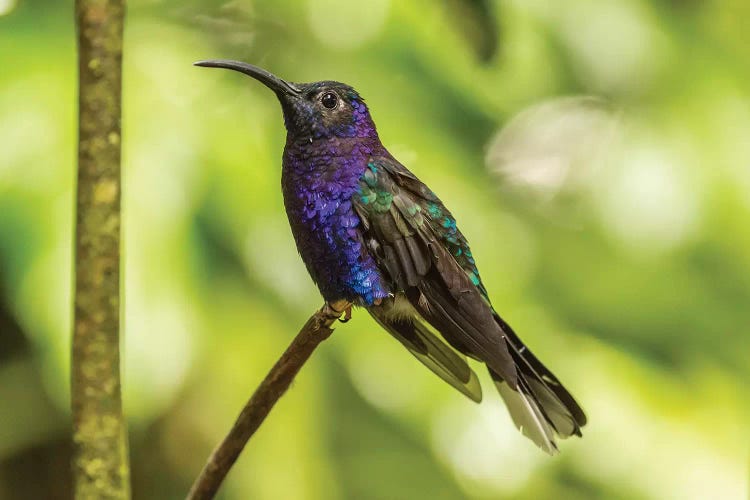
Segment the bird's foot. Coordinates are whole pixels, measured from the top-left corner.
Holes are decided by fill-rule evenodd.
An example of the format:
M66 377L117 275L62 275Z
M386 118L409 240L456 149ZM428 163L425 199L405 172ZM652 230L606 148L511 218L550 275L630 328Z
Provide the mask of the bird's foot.
M342 323L346 323L351 319L352 315L352 305L350 305L343 311L344 315L343 319L339 317L339 321Z
M342 314L346 313L351 307L351 303L347 301L342 299L334 302L326 302L321 310L327 318L331 323L340 318ZM348 314L351 315L350 311Z

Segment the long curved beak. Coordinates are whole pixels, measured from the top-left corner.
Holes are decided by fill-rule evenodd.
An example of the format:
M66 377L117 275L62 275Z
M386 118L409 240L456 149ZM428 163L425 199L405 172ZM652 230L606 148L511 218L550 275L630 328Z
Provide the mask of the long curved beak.
M194 62L194 66L222 68L237 71L253 78L259 81L272 90L278 95L297 96L301 93L301 89L292 84L261 68L244 62L229 60L207 60Z

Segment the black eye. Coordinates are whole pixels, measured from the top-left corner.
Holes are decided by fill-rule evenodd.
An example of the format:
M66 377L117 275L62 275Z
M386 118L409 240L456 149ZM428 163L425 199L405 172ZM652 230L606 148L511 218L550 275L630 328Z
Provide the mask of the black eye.
M329 109L332 109L336 107L338 103L338 96L333 92L325 92L321 97L321 102L323 106Z

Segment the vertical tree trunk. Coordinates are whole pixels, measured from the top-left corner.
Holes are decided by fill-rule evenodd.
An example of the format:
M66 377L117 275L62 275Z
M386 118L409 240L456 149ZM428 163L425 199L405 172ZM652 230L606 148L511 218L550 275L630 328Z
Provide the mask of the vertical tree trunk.
M121 67L124 0L77 0L75 9L78 34L79 68L79 133L75 265L75 289L74 328L72 344L71 385L74 448L73 471L75 497L79 499L99 498L121 499L130 497L127 443L121 398L119 340L120 314L120 149Z

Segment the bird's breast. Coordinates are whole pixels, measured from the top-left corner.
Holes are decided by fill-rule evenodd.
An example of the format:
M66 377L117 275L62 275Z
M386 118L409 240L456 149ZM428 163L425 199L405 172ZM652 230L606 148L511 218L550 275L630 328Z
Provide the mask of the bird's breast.
M351 203L352 197L359 191L359 179L362 172L353 161L345 162L331 158L323 169L308 165L300 165L301 160L285 157L282 185L285 205L293 235L299 252L311 276L318 286L325 299L331 301L343 299L367 305L387 295L376 264L365 248L360 231L361 222Z

